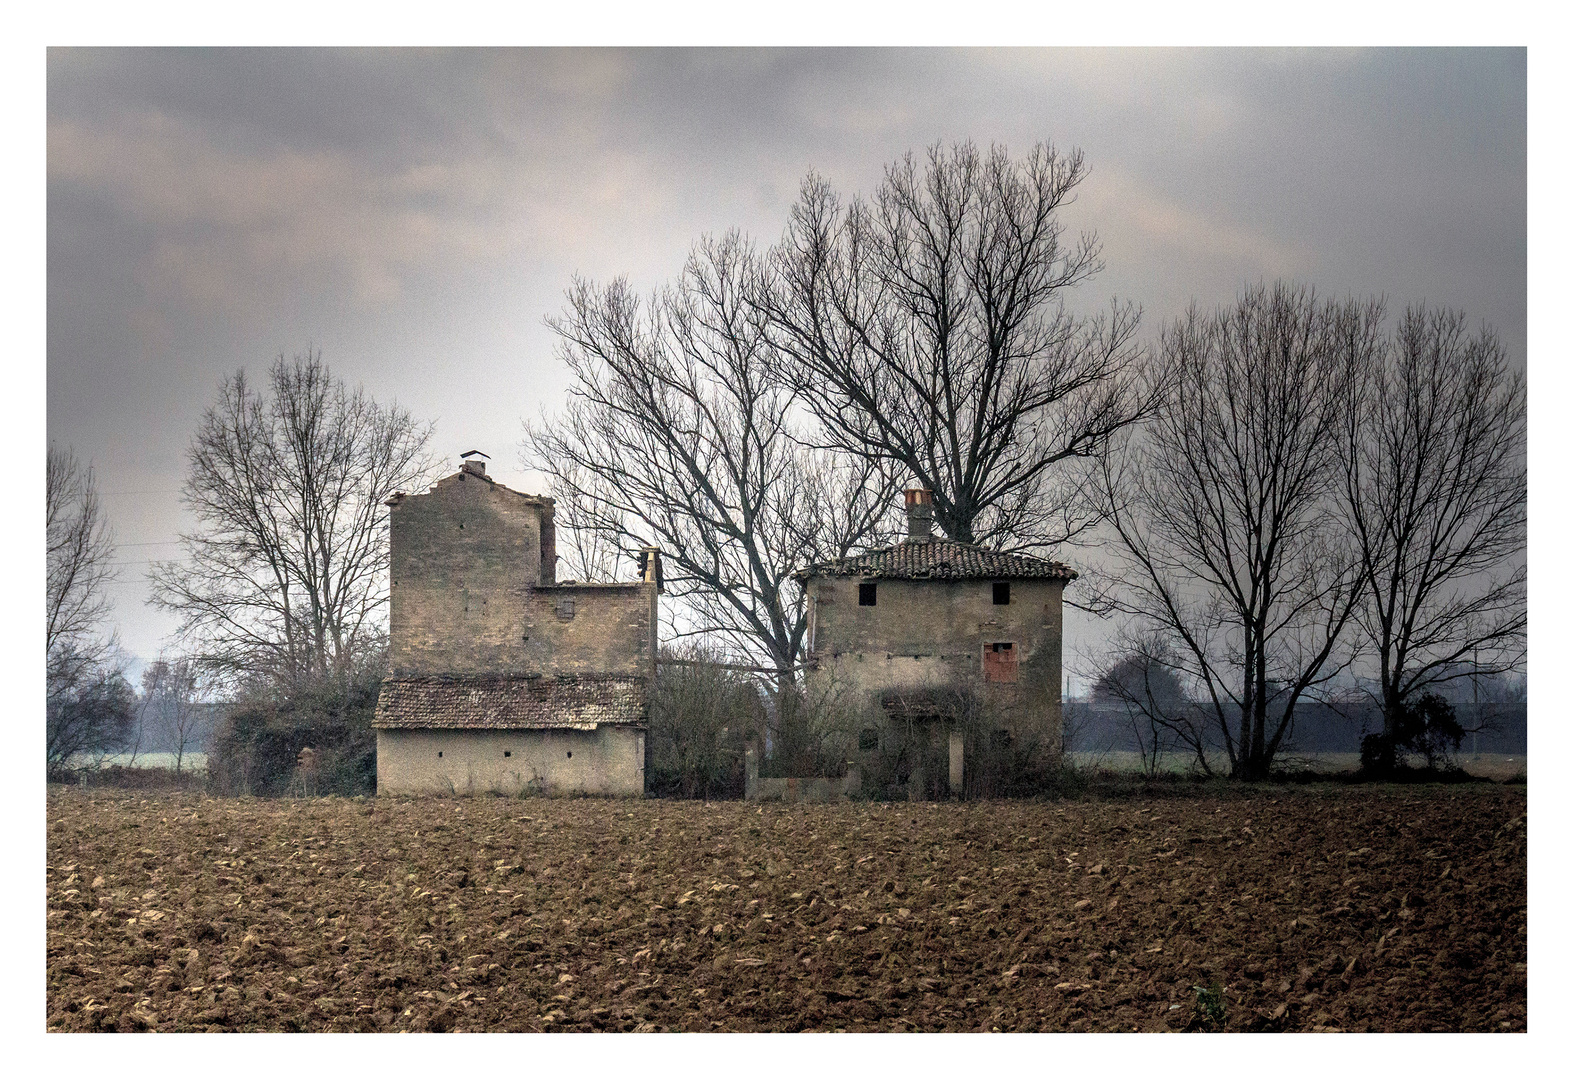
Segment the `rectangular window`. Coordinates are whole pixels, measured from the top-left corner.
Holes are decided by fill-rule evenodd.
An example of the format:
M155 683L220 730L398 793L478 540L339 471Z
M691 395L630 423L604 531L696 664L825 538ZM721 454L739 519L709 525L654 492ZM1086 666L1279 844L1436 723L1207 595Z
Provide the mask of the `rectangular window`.
M995 642L985 644L983 654L983 669L985 682L1004 683L1016 683L1018 679L1018 657L1013 642Z
M876 583L870 582L866 582L859 585L859 606L876 606Z
M995 582L993 585L993 601L994 605L1010 605L1010 582Z

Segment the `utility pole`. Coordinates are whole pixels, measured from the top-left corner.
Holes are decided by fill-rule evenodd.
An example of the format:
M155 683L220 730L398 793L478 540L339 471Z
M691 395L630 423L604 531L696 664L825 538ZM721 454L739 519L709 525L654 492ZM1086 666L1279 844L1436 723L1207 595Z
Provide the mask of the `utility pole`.
M1479 697L1479 646L1473 650L1473 669L1472 674L1473 708L1474 713L1473 722L1474 729L1472 733L1472 758L1479 761L1479 731L1481 719Z

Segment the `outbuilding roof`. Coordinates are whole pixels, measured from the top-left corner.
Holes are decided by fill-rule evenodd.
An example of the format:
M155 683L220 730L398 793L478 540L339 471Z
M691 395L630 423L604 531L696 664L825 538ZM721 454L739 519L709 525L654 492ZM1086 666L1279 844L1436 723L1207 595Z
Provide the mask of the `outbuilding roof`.
M648 679L637 676L609 675L444 675L387 678L383 681L372 726L387 729L591 729L603 724L645 724L648 719Z
M1072 581L1078 574L1063 563L1022 554L997 552L975 545L940 539L919 541L911 540L841 559L811 565L796 572L795 577L802 581L817 576L853 576L865 578L966 580L971 579L992 579L999 580L1033 578Z

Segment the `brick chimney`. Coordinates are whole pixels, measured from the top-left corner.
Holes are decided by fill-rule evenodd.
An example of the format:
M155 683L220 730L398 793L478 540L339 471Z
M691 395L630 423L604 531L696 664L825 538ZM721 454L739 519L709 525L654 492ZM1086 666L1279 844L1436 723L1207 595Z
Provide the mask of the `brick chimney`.
M919 488L911 488L904 491L908 526L907 541L911 543L926 543L932 540L932 524L933 518L932 493L929 489Z
M489 456L479 451L472 450L461 455L461 472L485 477L486 472L485 459Z

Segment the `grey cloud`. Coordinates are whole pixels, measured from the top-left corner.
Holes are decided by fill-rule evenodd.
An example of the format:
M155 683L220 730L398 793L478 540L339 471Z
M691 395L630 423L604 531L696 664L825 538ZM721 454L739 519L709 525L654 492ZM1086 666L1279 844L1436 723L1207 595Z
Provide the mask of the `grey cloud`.
M1332 293L1386 293L1396 305L1424 297L1494 323L1516 357L1525 350L1525 54L1523 50L53 50L48 56L48 418L50 433L97 461L106 489L178 489L185 443L222 374L314 343L337 372L438 422L443 452L483 445L506 471L521 418L556 402L564 384L542 316L557 310L571 274L627 275L643 290L676 272L695 237L737 225L766 245L778 237L801 177L812 166L846 194L872 189L889 160L930 143L966 137L1023 151L1040 138L1085 150L1092 172L1067 220L1102 236L1107 268L1076 300L1098 308L1114 293L1144 305L1148 334L1191 302L1226 303L1244 282L1289 273ZM128 543L170 540L183 518L167 493L118 511ZM147 652L167 627L137 608L130 584L118 613L133 647Z

